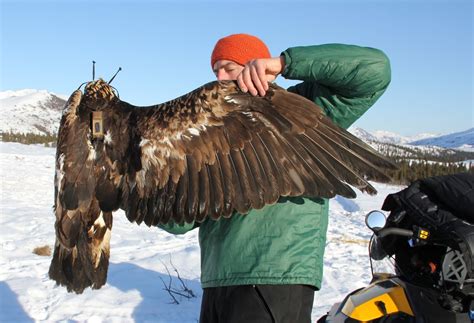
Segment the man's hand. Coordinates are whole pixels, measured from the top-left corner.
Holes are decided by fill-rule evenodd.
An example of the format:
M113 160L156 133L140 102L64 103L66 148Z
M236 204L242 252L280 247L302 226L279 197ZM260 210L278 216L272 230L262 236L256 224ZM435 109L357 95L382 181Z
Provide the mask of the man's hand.
M283 70L285 65L284 56L279 57L250 60L244 67L242 71L237 77L237 81L240 88L243 92L249 92L254 96L259 95L264 96L269 87L268 83L274 80Z

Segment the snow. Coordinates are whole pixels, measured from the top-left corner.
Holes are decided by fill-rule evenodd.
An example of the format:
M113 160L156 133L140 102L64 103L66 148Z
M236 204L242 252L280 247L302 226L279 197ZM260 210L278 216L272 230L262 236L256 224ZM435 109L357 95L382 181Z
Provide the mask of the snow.
M47 275L51 257L34 255L31 251L36 247L45 245L54 246L53 185L55 150L37 145L25 145L1 142L0 147L1 178L0 249L0 322L7 322L174 322L198 322L202 292L199 281L200 273L200 252L196 230L180 236L175 236L158 229L130 224L122 212L117 212L114 216L111 245L111 257L107 284L99 290L86 289L81 295L67 293L65 288L56 286ZM350 200L338 196L330 201L330 219L325 260L323 287L315 296L312 315L314 321L329 310L333 303L341 301L347 293L368 283L371 279L367 251L368 241L371 234L364 224L364 217L369 211L380 207L385 196L403 187L373 183L379 192L376 197L360 193L356 199ZM179 304L172 304L172 299L164 289L161 279L168 283L170 270L173 286L179 290L180 283L173 268L174 266L185 283L197 296L190 299L177 297Z

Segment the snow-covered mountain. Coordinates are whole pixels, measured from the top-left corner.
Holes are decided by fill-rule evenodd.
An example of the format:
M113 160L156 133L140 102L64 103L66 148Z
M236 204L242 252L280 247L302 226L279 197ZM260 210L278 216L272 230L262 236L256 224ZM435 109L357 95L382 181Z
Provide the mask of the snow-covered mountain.
M26 133L43 134L52 134L57 132L61 115L61 111L65 104L65 97L43 90L26 89L22 90L14 91L9 90L0 92L0 132Z
M440 147L457 149L469 151L474 151L474 128L472 128L467 130L450 134L429 138L419 140L411 142L410 144L415 145L423 145L436 146Z
M366 142L373 142L378 141L378 138L374 135L367 131L361 128L357 127L350 127L348 130L354 135L362 140Z
M412 136L404 136L391 132L381 130L370 132L358 127L350 127L349 131L361 139L372 144L372 146L379 144L389 144L393 145L406 146L410 148L414 148L414 146L429 146L431 149L440 150L436 147L468 151L474 151L474 127L465 131L443 135L427 133L423 133Z
M393 144L408 144L415 141L423 139L432 138L439 136L438 134L427 133L423 133L412 136L403 136L399 134L383 130L378 130L371 132L369 132L361 128L356 127L352 127L348 129L350 132L363 140L367 142L377 142Z

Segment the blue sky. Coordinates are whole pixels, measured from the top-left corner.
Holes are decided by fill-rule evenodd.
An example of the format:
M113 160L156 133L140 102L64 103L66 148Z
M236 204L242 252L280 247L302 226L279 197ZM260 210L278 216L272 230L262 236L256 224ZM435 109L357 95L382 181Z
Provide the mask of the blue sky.
M0 90L13 90L27 88L44 89L64 95L71 93L83 82L92 79L92 60L96 61L96 75L109 79L120 65L123 69L114 81L122 99L136 105L151 105L174 98L214 79L209 62L210 53L217 39L228 34L244 32L257 35L267 43L273 55L277 56L287 47L328 43L345 43L380 48L390 57L392 69L392 82L386 93L355 125L368 130L386 130L408 135L424 132L447 133L465 130L474 126L473 81L473 30L474 2L470 0L437 0L305 1L179 1L85 1L9 1L1 0L1 59ZM276 82L285 87L294 83L279 77Z

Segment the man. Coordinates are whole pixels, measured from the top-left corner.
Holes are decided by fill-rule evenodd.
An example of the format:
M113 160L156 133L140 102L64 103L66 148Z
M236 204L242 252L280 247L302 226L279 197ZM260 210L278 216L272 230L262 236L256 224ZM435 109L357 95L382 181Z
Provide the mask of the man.
M292 198L283 197L274 205L267 206L260 210L252 210L246 215L235 214L229 219L222 218L217 221L209 219L200 224L199 238L201 249L201 281L204 291L201 308L200 322L310 322L314 291L321 287L324 251L328 221L328 201L324 199ZM243 91L256 95L264 95L270 81L281 75L286 78L304 81L287 89L313 101L324 109L325 113L337 124L346 128L362 115L385 91L390 81L390 66L387 57L379 50L348 45L336 44L289 48L278 57L272 57L266 45L257 37L245 34L236 34L219 39L212 53L211 65L218 80L236 80ZM194 224L176 225L162 226L171 233L183 233L193 228Z

